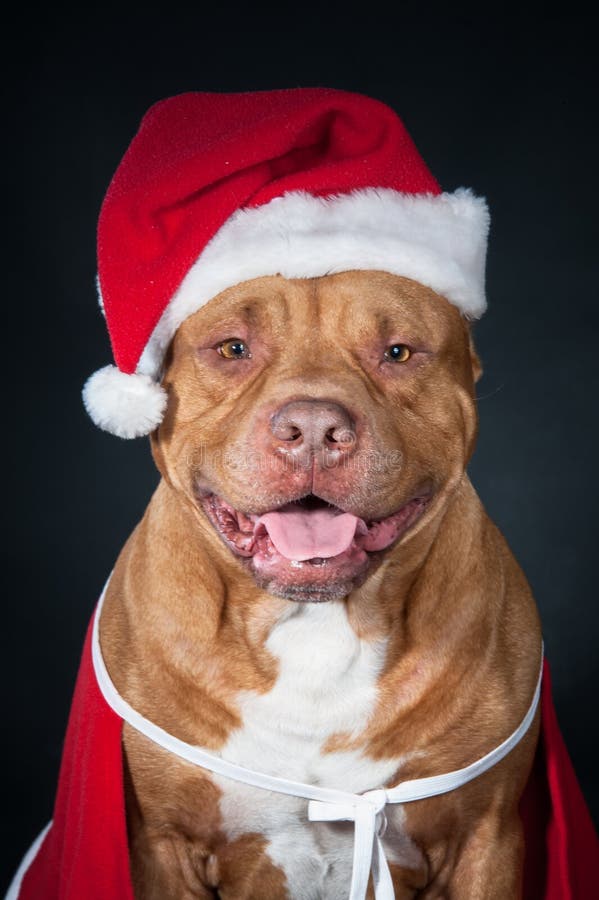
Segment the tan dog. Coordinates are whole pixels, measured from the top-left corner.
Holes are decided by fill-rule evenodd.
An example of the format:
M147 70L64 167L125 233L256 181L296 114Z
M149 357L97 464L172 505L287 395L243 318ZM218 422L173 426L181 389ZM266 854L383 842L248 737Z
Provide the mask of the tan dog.
M223 291L181 325L170 348L163 382L169 397L166 417L151 441L162 479L146 513L121 554L109 585L100 625L101 644L109 672L121 694L140 712L179 738L253 769L356 792L457 769L481 757L515 730L531 702L539 667L541 642L537 613L525 578L464 473L478 431L474 387L481 370L464 316L444 298L414 281L374 270L295 280L269 275ZM305 801L240 785L184 763L125 725L126 793L133 879L139 900L199 898L346 898L351 875L352 829L348 823L307 822ZM384 840L397 898L519 898L523 849L517 804L530 768L537 735L536 723L515 750L487 774L444 796L390 808ZM338 554L290 562L277 548L310 543L299 531L317 516L316 541L330 540ZM338 520L340 509L360 523L349 546Z

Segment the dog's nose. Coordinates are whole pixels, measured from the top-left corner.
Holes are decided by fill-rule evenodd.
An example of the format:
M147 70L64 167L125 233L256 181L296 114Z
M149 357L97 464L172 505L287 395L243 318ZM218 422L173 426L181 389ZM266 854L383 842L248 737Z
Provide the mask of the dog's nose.
M328 465L336 463L353 451L356 443L354 424L348 411L341 405L332 401L322 400L301 400L288 402L276 411L271 418L271 429L275 442L276 451L298 461L306 464L314 458L318 458Z

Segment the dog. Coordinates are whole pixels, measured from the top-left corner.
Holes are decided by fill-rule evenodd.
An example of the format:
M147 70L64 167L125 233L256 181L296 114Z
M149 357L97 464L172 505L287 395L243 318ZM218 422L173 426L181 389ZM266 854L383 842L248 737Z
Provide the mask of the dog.
M485 311L484 266L489 217L485 201L466 189L443 193L393 110L362 95L320 88L226 95L191 93L161 101L147 113L106 194L98 229L98 288L116 360L86 381L83 400L95 424L125 439L148 435L161 480L143 518L120 554L90 623L70 714L53 818L23 861L8 900L184 900L218 897L234 900L388 900L392 899L515 900L522 895L523 857L527 900L562 898L563 884L576 885L575 900L593 896L595 837L555 721L537 611L525 577L473 488L466 470L477 438L476 383L481 374L471 323Z
M468 324L452 304L419 283L381 272L358 271L302 281L273 276L245 282L222 293L180 326L170 350L163 382L169 392L168 414L152 438L152 452L162 478L143 519L125 546L111 577L100 623L101 648L116 687L137 710L179 738L252 768L353 791L453 770L487 753L519 724L534 692L542 652L539 620L528 584L496 526L490 521L465 471L477 433L475 385L481 371ZM351 874L352 836L349 825L305 822L301 801L220 781L179 761L125 724L126 796L134 893L145 900L218 896L234 898L346 897ZM389 811L386 836L396 897L506 898L519 896L523 850L517 805L531 766L538 729L536 721L516 749L489 773L456 792ZM367 527L350 542L330 558L315 558L318 546L344 514ZM276 544L307 546L303 561L289 561Z

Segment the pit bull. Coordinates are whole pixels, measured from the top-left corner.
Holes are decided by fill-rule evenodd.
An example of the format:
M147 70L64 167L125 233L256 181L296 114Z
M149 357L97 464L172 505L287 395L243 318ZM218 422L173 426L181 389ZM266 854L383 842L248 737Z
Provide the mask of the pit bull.
M152 438L152 453L163 478L142 520L120 555L107 590L100 627L102 651L117 689L138 711L179 738L243 765L302 781L356 791L456 769L488 752L516 728L530 703L538 673L541 648L539 621L529 587L499 531L489 519L465 471L477 432L475 384L481 370L467 323L453 305L418 283L381 272L355 272L301 281L272 276L243 283L222 293L180 326L169 355L163 382L170 396L167 414ZM179 761L126 725L123 733L133 883L138 898L345 898L351 878L351 827L306 821L305 802L218 780ZM396 897L506 898L519 896L523 847L517 805L532 762L537 732L536 722L517 748L489 773L454 793L388 811L385 835Z
M114 176L101 209L98 233L98 288L116 362L97 371L84 385L84 404L97 426L126 439L148 435L161 480L142 520L119 555L89 626L66 735L53 819L26 856L9 892L9 900L340 900L436 898L459 900L518 900L525 884L526 900L588 900L595 870L580 864L597 844L555 721L536 608L525 577L466 474L477 436L475 386L482 369L472 341L472 322L485 311L484 266L489 218L486 202L467 189L443 193L394 110L360 94L318 88L230 95L191 93L161 101L148 112Z

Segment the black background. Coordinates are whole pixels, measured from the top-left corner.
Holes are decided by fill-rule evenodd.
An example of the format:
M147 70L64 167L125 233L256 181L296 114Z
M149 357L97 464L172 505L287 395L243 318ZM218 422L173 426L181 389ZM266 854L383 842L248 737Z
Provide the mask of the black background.
M488 273L489 310L475 331L486 374L479 384L481 434L470 474L490 514L503 531L532 584L541 613L560 723L595 819L599 816L597 761L597 395L597 118L594 25L577 15L525 18L521 12L481 16L413 15L396 3L393 12L331 4L319 12L287 7L269 13L227 5L221 16L198 5L194 14L165 6L161 11L25 12L4 37L11 63L4 76L4 163L3 368L4 448L11 454L3 468L4 504L2 646L4 799L1 879L6 879L50 816L61 744L85 627L102 586L123 543L142 512L157 479L145 440L125 442L94 429L81 407L79 388L89 373L110 361L109 344L95 300L95 226L103 193L144 111L156 99L187 90L230 91L318 85L361 91L391 104L404 119L427 163L447 191L466 184L487 197L493 214Z

